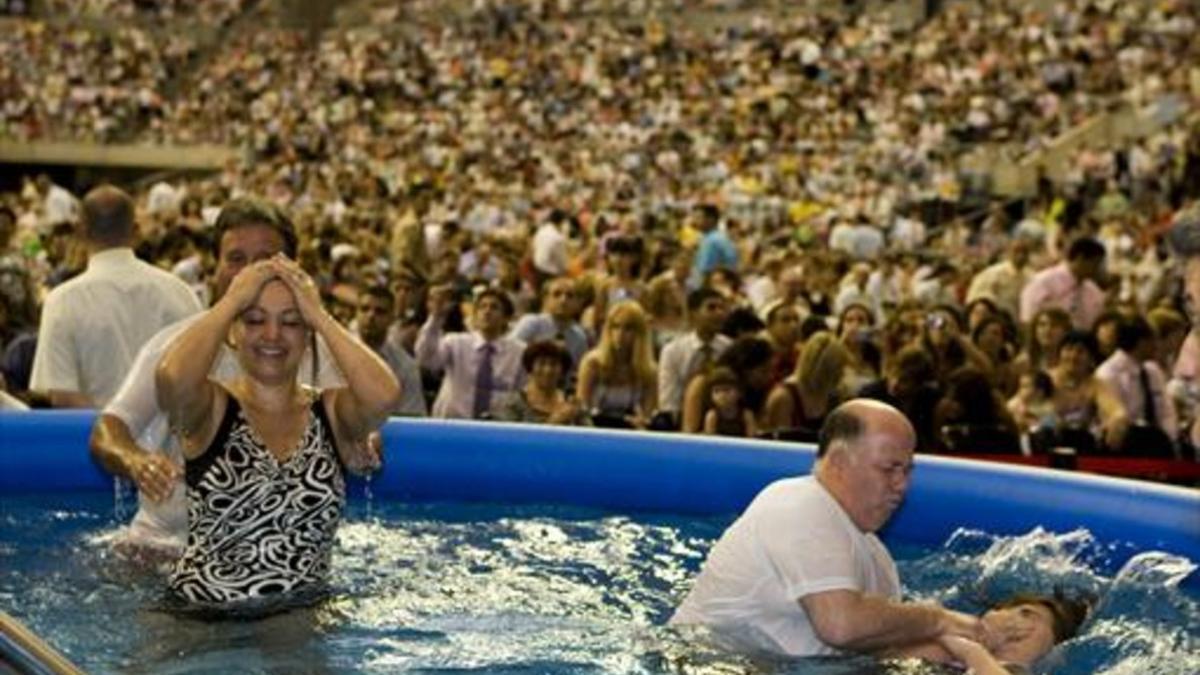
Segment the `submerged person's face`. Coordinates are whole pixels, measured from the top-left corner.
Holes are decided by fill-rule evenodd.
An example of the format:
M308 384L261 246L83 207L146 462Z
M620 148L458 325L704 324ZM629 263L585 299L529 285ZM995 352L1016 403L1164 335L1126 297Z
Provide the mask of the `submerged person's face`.
M1014 636L992 650L995 656L1002 661L1029 666L1050 651L1055 646L1054 625L1054 618L1050 609L1042 604L1030 603L1005 608L990 610L983 615L982 619L985 625L999 626L1004 625L1008 626L1006 632Z

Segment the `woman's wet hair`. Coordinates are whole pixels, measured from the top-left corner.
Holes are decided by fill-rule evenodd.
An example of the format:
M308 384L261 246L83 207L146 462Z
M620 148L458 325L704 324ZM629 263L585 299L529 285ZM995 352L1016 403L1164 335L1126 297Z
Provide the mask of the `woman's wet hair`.
M1056 644L1072 638L1077 634L1082 624L1086 621L1095 602L1095 598L1085 594L1069 596L1060 588L1056 588L1051 596L1027 593L1016 594L993 605L990 609L1004 609L1029 605L1038 605L1048 609L1052 617L1052 629Z

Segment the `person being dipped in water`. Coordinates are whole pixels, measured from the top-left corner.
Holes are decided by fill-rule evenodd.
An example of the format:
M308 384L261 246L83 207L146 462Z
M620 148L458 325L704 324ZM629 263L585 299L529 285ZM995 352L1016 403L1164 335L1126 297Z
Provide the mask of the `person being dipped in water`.
M170 591L188 606L222 611L301 604L320 598L329 572L330 554L345 500L343 466L360 464L368 435L382 424L400 396L400 387L387 364L339 324L322 307L315 284L296 263L279 255L251 265L236 277L224 297L173 342L155 372L159 399L183 448L188 508L188 542L169 579ZM348 385L322 391L299 385L296 375L306 351L311 350L317 335L325 340ZM235 353L243 372L231 381L218 383L208 378L212 365L226 339Z

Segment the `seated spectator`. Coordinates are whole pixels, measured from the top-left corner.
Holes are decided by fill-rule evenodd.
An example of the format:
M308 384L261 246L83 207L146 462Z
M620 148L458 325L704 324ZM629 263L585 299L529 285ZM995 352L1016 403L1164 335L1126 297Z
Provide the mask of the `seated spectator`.
M525 386L502 398L493 409L493 418L504 421L564 425L586 425L590 423L586 412L575 398L569 395L564 389L567 374L572 361L569 353L555 341L545 340L530 343L526 348L522 357L522 365L526 374Z
M709 387L709 408L705 414L703 430L703 434L742 437L754 437L757 433L757 425L753 411L746 408L742 396L742 389L739 377L730 368L720 367L714 370L708 379Z
M933 421L933 412L941 394L932 361L926 351L915 345L901 349L888 363L883 378L866 386L858 392L857 396L882 401L899 409L908 419L917 433L919 450L929 450L937 446Z
M946 384L950 373L968 364L982 370L988 370L990 363L974 344L964 338L961 317L954 308L943 305L934 308L927 313L918 344L926 351L934 365L935 375L940 383Z
M644 249L643 240L638 236L614 236L608 240L605 252L608 273L598 284L593 305L593 333L600 334L603 330L602 319L606 318L610 308L621 302L628 300L640 301L645 291L645 287L640 278Z
M646 428L657 398L656 381L657 376L646 314L637 302L631 300L621 302L612 307L605 321L599 344L585 355L580 366L575 397L588 413L594 426L616 428Z
M1154 331L1157 338L1158 350L1154 358L1161 369L1167 373L1173 372L1174 366L1190 328L1187 321L1181 313L1173 309L1159 307L1150 311L1146 317Z
M721 333L732 340L736 340L740 337L750 335L757 335L765 328L765 324L749 305L740 305L734 307L728 314L721 328Z
M1026 334L1025 346L1017 357L1014 368L1019 372L1051 371L1057 364L1060 343L1071 329L1070 316L1063 310L1055 307L1041 310L1036 314Z
M1101 363L1108 359L1118 349L1118 336L1119 328L1124 316L1119 310L1109 310L1102 313L1096 321L1091 331L1096 341L1098 352L1097 360Z
M773 388L767 400L762 428L778 437L809 442L814 442L827 414L837 406L845 396L841 388L846 369L851 360L850 351L829 332L820 332L805 342L792 375Z
M1049 373L1054 384L1054 407L1059 426L1056 430L1055 446L1074 447L1081 454L1095 453L1102 443L1109 448L1120 448L1128 425L1128 418L1118 397L1107 384L1094 376L1096 348L1094 339L1089 332L1073 331L1065 336L1060 344L1058 363Z
M972 335L972 343L987 360L988 368L993 386L999 394L1006 397L1015 391L1017 386L1017 373L1013 361L1013 335L1011 331L1011 324L997 313L984 319L973 328Z
M576 298L574 282L565 277L551 279L543 286L541 312L534 314L525 314L516 323L509 335L528 344L543 340L552 339L561 342L572 360L567 373L573 376L589 346L586 332L576 319L579 313Z
M357 336L386 363L401 386L401 394L396 408L390 411L390 415L425 417L427 413L420 370L415 360L400 344L396 335L389 332L394 316L393 296L386 286L372 286L358 294L359 300L355 321Z
M772 346L774 353L772 371L772 379L776 384L791 374L795 368L799 350L799 338L800 314L797 307L778 301L771 301L762 309L761 316L766 325L762 335Z
M878 379L880 375L881 355L874 326L874 316L867 306L859 304L849 304L839 315L836 330L836 334L848 351L850 357L845 372L844 387L847 392L856 392L862 387Z
M1119 449L1120 454L1169 458L1175 458L1175 441L1179 434L1178 419L1172 398L1166 394L1166 375L1154 360L1157 349L1155 335L1148 321L1141 317L1124 317L1117 324L1116 351L1096 369L1096 378L1107 385L1116 395L1130 424Z
M649 317L655 353L660 353L667 344L676 338L689 332L686 311L686 296L683 290L683 286L670 276L660 275L651 281L641 303Z
M658 372L658 409L660 414L669 414L675 418L670 426L678 429L685 389L695 374L707 371L718 357L732 343L728 337L719 333L729 311L727 301L715 290L702 287L688 294L688 313L692 331L673 340L664 347L660 356L660 368Z
M760 418L770 386L770 370L773 353L768 341L756 336L743 336L732 343L729 348L716 361L716 367L726 367L737 373L742 383L742 398L744 406ZM686 433L701 433L710 402L710 372L700 372L691 379L685 392L682 417L682 430Z
M1029 443L1027 448L1023 447L1023 452L1034 453L1047 452L1054 439L1055 430L1058 426L1057 417L1054 407L1054 386L1051 377L1041 370L1031 373L1024 373L1019 376L1017 393L1007 403L1008 411L1023 434L1027 434Z
M987 376L980 370L967 366L957 370L949 377L947 389L934 411L934 426L939 449L955 453L987 453L1020 454L1018 427Z

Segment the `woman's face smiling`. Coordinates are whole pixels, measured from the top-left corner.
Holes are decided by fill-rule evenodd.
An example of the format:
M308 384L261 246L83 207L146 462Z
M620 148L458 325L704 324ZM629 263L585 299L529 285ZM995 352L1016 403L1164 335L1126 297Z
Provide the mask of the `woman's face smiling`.
M265 382L286 381L295 377L306 346L309 330L297 305L293 293L282 281L276 279L265 284L254 304L242 313L235 327L234 334L239 360L244 370L253 377Z

